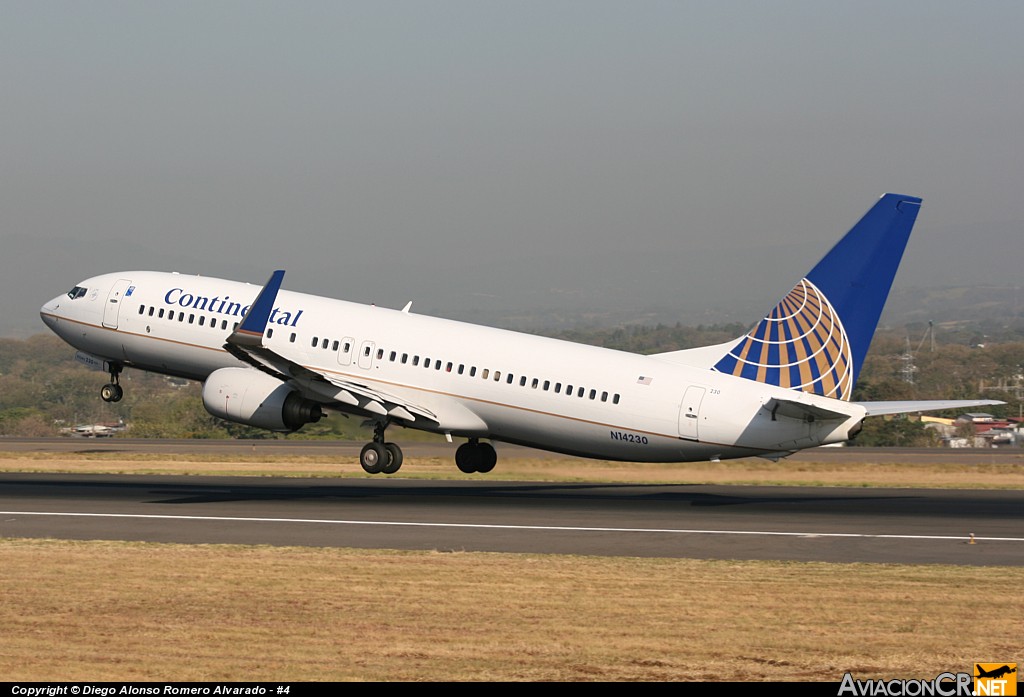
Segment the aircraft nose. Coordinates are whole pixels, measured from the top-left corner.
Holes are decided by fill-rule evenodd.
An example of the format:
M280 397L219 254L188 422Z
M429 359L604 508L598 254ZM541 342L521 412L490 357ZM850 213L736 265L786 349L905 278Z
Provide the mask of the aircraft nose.
M55 325L57 321L56 313L59 311L61 303L62 296L57 296L43 305L40 309L40 315L43 322L52 329Z

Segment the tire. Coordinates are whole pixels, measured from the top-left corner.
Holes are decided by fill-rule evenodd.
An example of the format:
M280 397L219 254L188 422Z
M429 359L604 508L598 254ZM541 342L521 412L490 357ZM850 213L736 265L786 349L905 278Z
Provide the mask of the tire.
M108 383L101 388L101 398L106 402L117 402L121 400L123 396L123 388L119 385L112 383Z
M493 446L489 443L481 443L478 447L479 460L476 471L482 473L487 473L493 470L497 461L497 454Z
M388 456L386 463L380 471L385 474L395 474L401 467L404 459L402 451L398 445L394 443L385 443L384 446Z
M478 448L475 444L469 443L465 443L457 449L455 458L458 469L463 473L470 474L477 471L477 462L478 458L477 453Z
M372 442L365 445L362 450L360 456L360 464L366 473L373 474L380 473L385 465L388 461L389 455L383 444Z

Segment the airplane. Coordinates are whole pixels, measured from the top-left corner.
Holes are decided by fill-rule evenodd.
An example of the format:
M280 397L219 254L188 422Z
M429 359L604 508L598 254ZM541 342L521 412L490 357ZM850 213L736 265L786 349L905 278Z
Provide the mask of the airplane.
M921 204L921 198L887 193L750 332L724 344L650 355L642 355L414 314L410 303L397 310L282 290L283 270L274 271L263 287L228 280L155 271L118 272L89 278L41 307L41 318L48 327L77 350L78 360L111 375L100 396L110 403L123 397L118 375L127 367L203 382L202 399L207 411L222 419L280 432L293 432L324 417L326 409L363 417L373 423L373 439L362 448L359 460L366 473L394 474L404 462L401 447L385 438L391 424L466 440L455 452L456 465L462 473L491 472L498 458L492 442L507 442L586 458L642 462L712 461L753 456L778 459L807 448L850 441L868 416L1000 404L991 400L853 402L852 392Z
M1016 667L1011 667L1005 664L998 668L988 671L982 669L980 664L975 664L976 675L973 677L980 678L986 678L999 679L1006 675L1016 672Z

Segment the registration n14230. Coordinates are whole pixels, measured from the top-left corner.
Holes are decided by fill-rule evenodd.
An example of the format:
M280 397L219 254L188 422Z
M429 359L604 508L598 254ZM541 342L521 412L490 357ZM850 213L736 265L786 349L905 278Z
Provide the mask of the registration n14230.
M647 437L640 435L631 433L612 430L610 432L610 436L612 440L624 441L632 443L647 445L649 441Z

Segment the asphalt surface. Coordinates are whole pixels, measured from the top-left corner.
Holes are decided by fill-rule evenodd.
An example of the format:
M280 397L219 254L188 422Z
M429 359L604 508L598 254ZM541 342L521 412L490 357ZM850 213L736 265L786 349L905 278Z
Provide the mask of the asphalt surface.
M189 543L227 543L453 551L481 551L683 558L1024 566L1024 492L828 488L408 480L399 478L354 480L272 478L0 473L0 537L134 540Z
M333 456L350 463L356 462L363 442L287 439L226 440L100 438L4 438L0 439L0 452L37 452L118 453L237 455L262 454L280 456ZM1018 464L1024 467L1024 449L970 449L826 447L802 451L790 456L787 461L900 463L905 464L943 462L971 465L984 464ZM458 443L401 441L402 449L408 457L440 457L453 458ZM567 459L567 456L503 443L496 443L502 457L528 457L532 459Z

